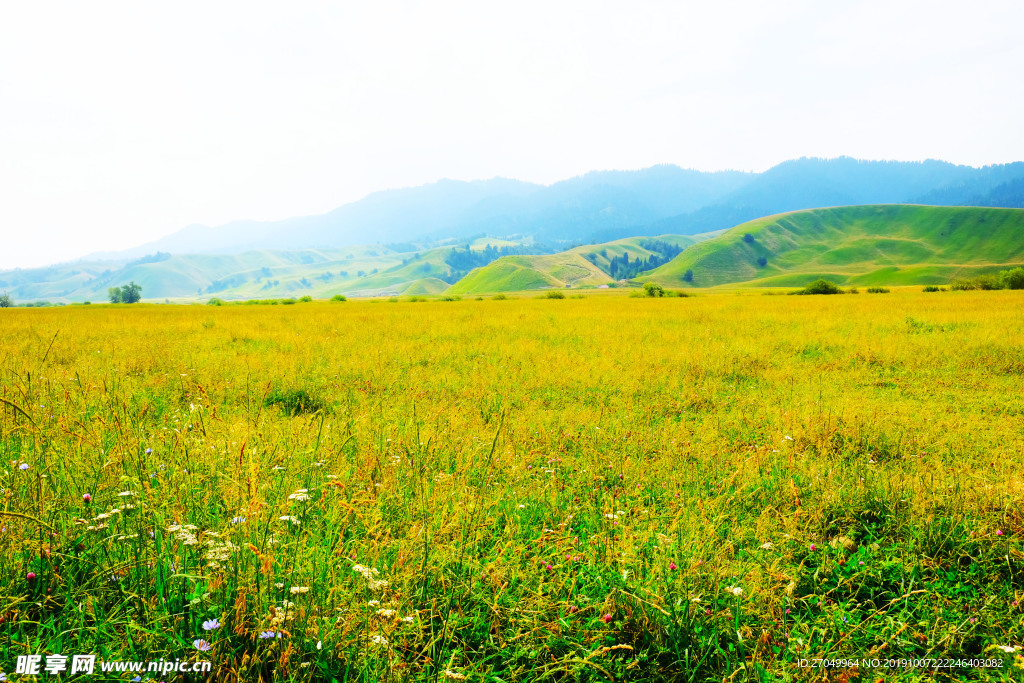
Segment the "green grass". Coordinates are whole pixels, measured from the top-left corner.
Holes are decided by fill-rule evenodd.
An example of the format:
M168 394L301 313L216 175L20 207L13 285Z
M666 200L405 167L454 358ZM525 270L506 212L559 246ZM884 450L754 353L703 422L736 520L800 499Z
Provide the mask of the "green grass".
M689 248L671 262L640 277L671 286L684 286L683 275L688 270L694 271L692 286L704 287L743 282L758 286L800 286L822 277L843 285L899 285L944 283L953 278L998 271L1024 262L1024 210L892 205L805 210L760 219L735 227L718 237ZM755 238L749 244L742 237L749 233Z

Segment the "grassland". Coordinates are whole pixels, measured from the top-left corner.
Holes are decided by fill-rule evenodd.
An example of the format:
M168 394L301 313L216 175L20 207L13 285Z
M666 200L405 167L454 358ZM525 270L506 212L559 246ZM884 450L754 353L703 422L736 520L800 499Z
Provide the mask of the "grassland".
M410 303L352 302L266 307L103 306L0 310L0 668L12 680L17 655L94 653L102 660L210 659L213 680L494 681L723 681L858 680L1020 680L1024 659L1003 649L1024 644L1024 487L1023 294L1017 291L924 293L905 290L887 294L828 297L740 296L640 299L617 296ZM816 658L968 658L1001 662L999 668L808 669L797 662Z
M822 277L844 285L885 285L944 284L955 278L967 278L1024 264L1024 210L896 205L879 205L806 210L767 217L739 225L718 237L686 250L672 261L643 276L666 286L692 285L700 288L744 281L751 286L800 286ZM683 280L687 271L692 272L692 283Z

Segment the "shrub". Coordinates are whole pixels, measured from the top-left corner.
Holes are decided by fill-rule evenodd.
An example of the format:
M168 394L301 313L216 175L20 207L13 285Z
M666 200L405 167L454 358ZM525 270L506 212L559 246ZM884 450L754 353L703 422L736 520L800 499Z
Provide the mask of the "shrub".
M222 306L224 303L222 299L215 297L210 299L207 303L207 305L216 306Z
M945 289L934 285L924 286L923 291L926 292L936 292L945 291ZM973 287L970 288L973 289Z
M644 292L647 297L663 297L665 293L664 289L661 285L654 282L648 282L643 285Z
M557 290L549 291L542 296L542 298L551 299L565 299L565 296L563 292Z
M858 294L859 290L855 287L852 287L847 290L847 293L852 294Z
M950 285L950 289L954 291L967 291L976 289L976 286L973 281L965 279L954 279ZM930 290L926 289L925 291L937 291L937 288Z
M975 278L975 282L978 289L989 291L993 290L1002 289L1002 284L1001 279L995 275L991 274L983 274Z
M508 299L507 295L506 295L502 293L499 293L492 296L492 300L506 300Z
M428 300L424 297L420 296L411 296L409 299L410 302L425 302Z
M1011 270L1002 271L1000 274L1000 278L1005 288L1015 290L1024 289L1024 268L1019 267Z
M688 283L692 283L694 275L692 269L689 269L684 273L683 280Z
M336 294L329 300L332 302L343 302L347 301L347 298L341 294Z
M766 267L767 263L767 258L763 256L757 258L756 262L759 267Z
M273 406L279 406L292 416L322 411L327 412L329 407L323 399L308 392L304 389L282 390L276 388L267 394L264 400L264 405L268 407Z
M300 297L298 301L304 303L308 303L313 301L312 297L308 295L303 295L305 296Z
M2 295L0 295L0 308L5 308L13 306L13 301L9 294L5 293Z
M441 297L440 301L461 301L461 297L456 295L446 295Z
M755 240L754 236L750 233L746 233L743 237L743 241L748 244L753 244Z
M290 299L283 299L279 301L283 305L293 305L297 303L297 300L293 298L288 298Z
M840 294L842 290L834 283L824 279L819 279L804 287L803 289L792 292L792 294L803 295L832 294Z
M891 291L887 288L881 287L876 286L874 287L870 287L865 290L869 293L888 293Z

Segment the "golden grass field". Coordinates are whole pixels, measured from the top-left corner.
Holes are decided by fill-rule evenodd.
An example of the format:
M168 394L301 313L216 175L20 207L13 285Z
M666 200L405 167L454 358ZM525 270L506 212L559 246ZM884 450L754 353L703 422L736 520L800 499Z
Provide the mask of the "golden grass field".
M559 681L1020 680L1024 673L1024 575L1024 293L1017 291L924 293L910 288L883 294L802 297L720 294L687 298L635 299L616 293L588 298L315 303L287 306L86 306L0 310L0 670L13 680L41 680L14 673L18 655L93 653L100 660L209 659L209 680ZM846 660L829 669L800 666L816 658ZM183 674L140 674L143 680L194 680Z

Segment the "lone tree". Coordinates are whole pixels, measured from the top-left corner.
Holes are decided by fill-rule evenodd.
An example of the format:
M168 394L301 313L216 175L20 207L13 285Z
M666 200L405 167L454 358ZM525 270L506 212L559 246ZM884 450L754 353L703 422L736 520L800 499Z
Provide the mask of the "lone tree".
M0 296L0 308L5 308L13 306L13 301L9 294L5 293Z
M130 284L119 287L113 287L108 289L108 295L111 303L137 303L141 298L141 293L142 287L132 281Z

